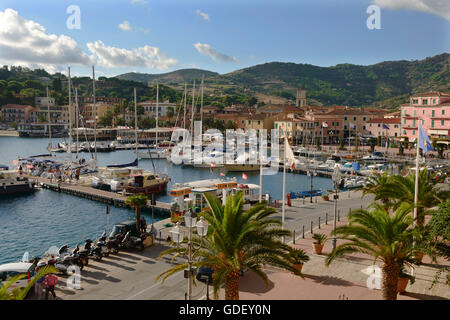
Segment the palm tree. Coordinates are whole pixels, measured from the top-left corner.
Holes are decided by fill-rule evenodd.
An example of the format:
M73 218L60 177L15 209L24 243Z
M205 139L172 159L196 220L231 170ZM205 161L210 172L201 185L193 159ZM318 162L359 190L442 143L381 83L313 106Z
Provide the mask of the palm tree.
M22 288L17 287L13 289L10 289L13 284L27 275L25 274L17 275L4 282L0 289L0 300L21 300L25 299L30 289L34 286L37 281L46 275L52 273L56 273L59 271L52 266L47 266L40 269L37 273L29 282L26 287Z
M441 190L435 184L443 179L443 177L437 178L429 174L428 170L425 169L420 171L418 181L419 186L418 191L417 216L417 222L419 226L423 226L424 222L424 216L427 212L426 210L436 206L450 197L450 190ZM379 184L375 194L375 200L385 199L389 199L393 200L393 210L397 209L403 202L414 203L415 187L415 174L409 174L408 176L394 175L385 183Z
M362 209L352 212L348 218L348 225L339 227L332 233L339 239L347 240L344 243L336 247L328 256L325 262L328 267L336 258L345 254L356 252L372 255L375 261L379 259L383 262L382 269L382 298L388 300L395 300L397 297L398 276L404 264L412 264L419 248L418 244L413 245L413 240L417 233L417 229L412 228L414 219L409 214L412 206L406 203L402 204L395 210L391 216L385 207L377 203L372 203L370 211Z
M140 232L140 214L141 208L146 206L147 205L148 197L143 194L138 194L136 195L128 196L125 202L129 207L135 208L136 212L136 227L138 232Z
M281 238L290 235L290 231L280 228L281 220L270 217L275 213L276 209L267 207L266 203L259 203L251 207L248 211L244 212L243 207L243 193L239 192L235 195L229 195L224 206L216 196L205 195L210 208L210 210L203 213L203 217L209 224L208 234L203 239L197 236L193 236L193 243L200 248L193 255L194 264L197 268L204 266L213 268L213 292L217 300L220 287L225 284L225 300L239 300L239 282L241 271L250 270L254 272L268 284L268 278L263 269L264 264L280 267L291 271L295 274L302 276L299 270L293 266L290 247L282 242ZM168 277L177 272L185 269L189 266L185 263L176 266L159 275L156 279L164 281ZM186 253L186 249L181 247L164 251L160 256L175 253L175 257Z
M379 194L380 194L380 190L384 189L390 182L390 177L387 171L381 174L377 173L374 175L368 177L366 187L365 185L362 189L363 193L362 194L363 197L369 194L372 194L376 196L376 199ZM379 198L383 204L388 205L390 201L388 196L387 198Z

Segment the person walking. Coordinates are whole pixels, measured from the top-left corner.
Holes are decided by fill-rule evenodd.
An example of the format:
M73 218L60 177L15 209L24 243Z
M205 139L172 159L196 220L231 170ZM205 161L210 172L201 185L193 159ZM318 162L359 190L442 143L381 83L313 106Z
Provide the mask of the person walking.
M78 167L75 172L75 178L78 182L80 174L80 170Z
M142 217L140 222L141 230L142 233L145 233L147 229L147 226L146 221L144 217Z
M54 299L56 299L56 295L54 291L56 285L58 281L58 278L53 274L49 274L44 277L43 283L45 287L45 300L48 300L48 296L49 292L51 293Z
M41 300L42 299L43 285L44 277L40 277L42 278L38 279L34 286L34 290L36 297L37 300ZM35 276L36 276L40 268L36 268L34 275Z

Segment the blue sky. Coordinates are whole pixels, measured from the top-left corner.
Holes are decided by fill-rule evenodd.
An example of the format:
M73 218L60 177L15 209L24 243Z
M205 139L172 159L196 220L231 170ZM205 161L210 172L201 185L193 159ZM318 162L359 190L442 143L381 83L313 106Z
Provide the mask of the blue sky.
M450 51L450 5L440 3L444 8L436 6L437 0L411 0L411 7L403 0L393 0L387 5L385 0L322 0L308 1L268 0L228 1L210 0L133 0L90 0L72 0L10 1L0 0L0 13L12 8L18 14L14 18L9 11L8 28L22 28L31 20L45 28L45 32L33 30L25 32L17 37L17 43L10 42L0 29L0 64L23 64L31 66L42 66L50 70L64 69L71 65L76 75L88 75L92 58L99 73L110 76L132 71L158 73L193 67L224 73L262 63L274 61L305 63L323 66L329 66L347 62L366 65L388 60L419 59ZM365 26L368 15L365 9L374 2L381 5L381 30L370 30ZM69 5L78 5L81 11L81 30L69 30L66 26L67 15L66 10ZM69 49L61 38L45 48L38 46L25 55L20 49L19 42L32 46L45 38L46 43L53 41L51 35L70 37L74 41ZM429 13L417 9L416 2L424 2L430 6ZM122 30L118 24L125 25L128 20L129 30ZM84 53L86 57L78 59Z

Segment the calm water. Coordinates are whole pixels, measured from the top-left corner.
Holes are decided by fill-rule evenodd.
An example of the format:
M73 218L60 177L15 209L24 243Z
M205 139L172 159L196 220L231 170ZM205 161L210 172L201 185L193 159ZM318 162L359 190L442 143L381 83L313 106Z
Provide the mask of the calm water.
M30 195L0 199L0 225L2 229L0 236L0 264L7 262L19 260L25 251L29 251L31 255L40 255L52 245L60 246L67 243L72 246L86 238L97 238L106 227L105 205L97 202L47 190L41 190ZM0 163L13 167L12 161L22 157L46 153L48 139L38 138L0 137ZM168 189L175 183L212 178L220 178L220 171L216 169L211 173L209 169L197 169L173 165L164 160L154 160L155 168L159 172L168 174L171 178ZM130 150L107 153L98 153L98 161L100 166L131 162L135 159L134 152ZM282 199L282 172L276 175L263 177L263 193L269 193L273 199ZM286 192L293 191L309 190L310 178L303 175L287 173L286 184ZM134 216L134 212L127 209L110 207L110 225ZM259 172L247 173L248 181L242 180L241 173L228 173L226 177L237 177L239 182L245 182L259 184ZM321 189L328 189L332 187L331 180L326 178L314 177L314 188ZM143 160L139 164L140 168L152 170L153 166L151 160ZM172 202L170 195L161 195L158 200L166 202ZM151 220L151 212L144 212L148 224ZM89 153L80 153L81 157L89 159ZM167 217L155 216L156 221ZM54 140L54 144L62 140Z

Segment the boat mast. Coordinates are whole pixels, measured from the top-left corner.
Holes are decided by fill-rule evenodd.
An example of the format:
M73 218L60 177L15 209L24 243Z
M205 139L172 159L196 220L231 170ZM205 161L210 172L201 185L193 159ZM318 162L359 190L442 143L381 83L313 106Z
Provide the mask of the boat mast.
M186 129L186 111L187 95L187 85L185 81L184 97L184 112L183 125L183 129Z
M159 105L159 84L157 81L157 85L156 102L156 144L156 149L158 149L158 123Z
M135 124L135 150L136 158L138 158L138 143L137 126L137 101L136 92L136 88L134 88L134 102Z
M191 129L191 139L193 139L194 123L194 113L195 95L195 79L193 82L193 93L192 100L191 117L191 125L190 123Z
M49 94L48 85L46 88L47 102L48 120L49 139L49 150L51 154L52 144L51 125L50 107L49 104Z
M71 88L71 80L70 67L68 67L68 86L69 106L68 111L69 109L69 141L67 153L71 154L71 161L72 159L72 152L71 148L72 144L72 107Z
M201 115L201 124L203 120L203 101L204 85L204 75L202 75L201 88L201 107L200 111Z
M97 162L97 142L96 138L97 128L97 112L96 105L95 86L95 73L94 66L92 66L93 78L93 98L94 116L94 149L95 159Z
M76 111L76 125L77 129L76 134L76 159L80 158L79 157L79 112L78 101L77 88L75 88L75 95Z

